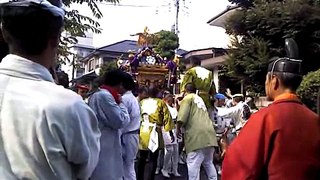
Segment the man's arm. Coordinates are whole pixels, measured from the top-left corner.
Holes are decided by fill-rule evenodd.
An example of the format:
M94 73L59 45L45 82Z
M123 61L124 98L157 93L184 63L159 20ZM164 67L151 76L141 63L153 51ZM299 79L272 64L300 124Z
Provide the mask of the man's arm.
M182 133L181 129L183 125L184 124L180 121L178 121L177 124L176 134L177 138L181 139L182 137Z
M61 102L53 107L46 108L45 119L39 122L36 133L40 144L52 169L56 170L57 172L61 172L61 169L71 167L74 175L79 179L88 179L94 170L99 160L100 146L100 132L98 126L98 122L93 111L78 97L78 101L74 101L74 102L61 107ZM70 163L66 167L66 160Z
M191 70L188 70L184 76L180 86L180 92L184 92L185 90L185 86L190 83L193 83L193 76L191 72Z
M231 145L228 149L223 163L222 179L230 180L249 179L259 179L261 175L262 171L266 164L268 156L269 150L269 146L272 140L271 136L275 138L276 132L273 133L272 127L268 123L268 119L258 114L252 116L252 118L247 124L241 131L238 137L233 141Z
M120 129L124 127L130 120L130 118L126 108L123 103L117 104L111 94L103 93L95 94L91 97L92 101L89 102L89 106L93 109L100 118L99 120L101 120L104 125L113 129Z
M125 95L122 96L122 101L123 105L127 108L127 111L129 115L132 113L132 108L133 104L132 101L129 96Z
M166 132L170 131L174 129L174 123L171 116L170 112L166 104L164 103L166 102L161 101L162 110L163 112L162 111L164 118L164 129Z
M242 108L239 103L238 105L233 107L227 108L218 108L217 116L223 117L227 117L236 118L240 112L241 112Z
M181 122L182 124L186 124L189 118L190 113L191 109L191 105L192 97L190 96L185 96L183 100L181 102L178 114L177 121L177 122Z

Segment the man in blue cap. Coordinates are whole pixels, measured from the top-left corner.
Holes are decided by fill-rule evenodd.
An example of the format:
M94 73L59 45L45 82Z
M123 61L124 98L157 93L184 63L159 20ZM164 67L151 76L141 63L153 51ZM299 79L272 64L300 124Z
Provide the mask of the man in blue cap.
M217 105L218 107L222 107L226 105L225 104L226 96L220 93L217 93L214 97L214 99L218 100L217 101Z

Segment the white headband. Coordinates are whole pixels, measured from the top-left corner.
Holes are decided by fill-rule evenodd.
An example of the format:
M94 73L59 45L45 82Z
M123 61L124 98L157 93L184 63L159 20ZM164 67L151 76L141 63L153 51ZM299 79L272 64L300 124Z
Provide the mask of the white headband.
M54 16L58 16L62 18L64 18L65 14L65 7L61 0L60 0L59 7L52 5L49 1L45 0L0 0L0 6L5 4L8 6L24 6L26 7L32 4L41 5L42 7L42 9L50 11Z

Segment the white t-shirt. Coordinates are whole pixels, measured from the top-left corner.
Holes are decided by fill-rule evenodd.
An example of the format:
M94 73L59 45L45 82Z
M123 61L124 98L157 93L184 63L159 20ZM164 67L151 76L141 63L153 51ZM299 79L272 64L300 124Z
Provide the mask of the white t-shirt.
M165 132L163 128L162 127L162 131L164 142L165 145L176 144L179 142L182 142L182 139L178 139L176 136L176 129L173 130L174 137L175 139L173 143L169 132ZM168 108L172 118L172 120L176 120L177 119L178 113L177 109L168 105L167 106Z

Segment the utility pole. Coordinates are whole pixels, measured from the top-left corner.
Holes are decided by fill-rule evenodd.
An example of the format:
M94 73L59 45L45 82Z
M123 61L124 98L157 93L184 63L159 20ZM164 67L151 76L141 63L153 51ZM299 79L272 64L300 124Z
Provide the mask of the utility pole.
M180 0L175 0L176 15L175 18L175 32L179 38L178 34L179 36L179 18L180 4Z
M74 80L75 76L75 59L77 59L73 56L72 62L71 67L72 65L72 76L71 81Z

